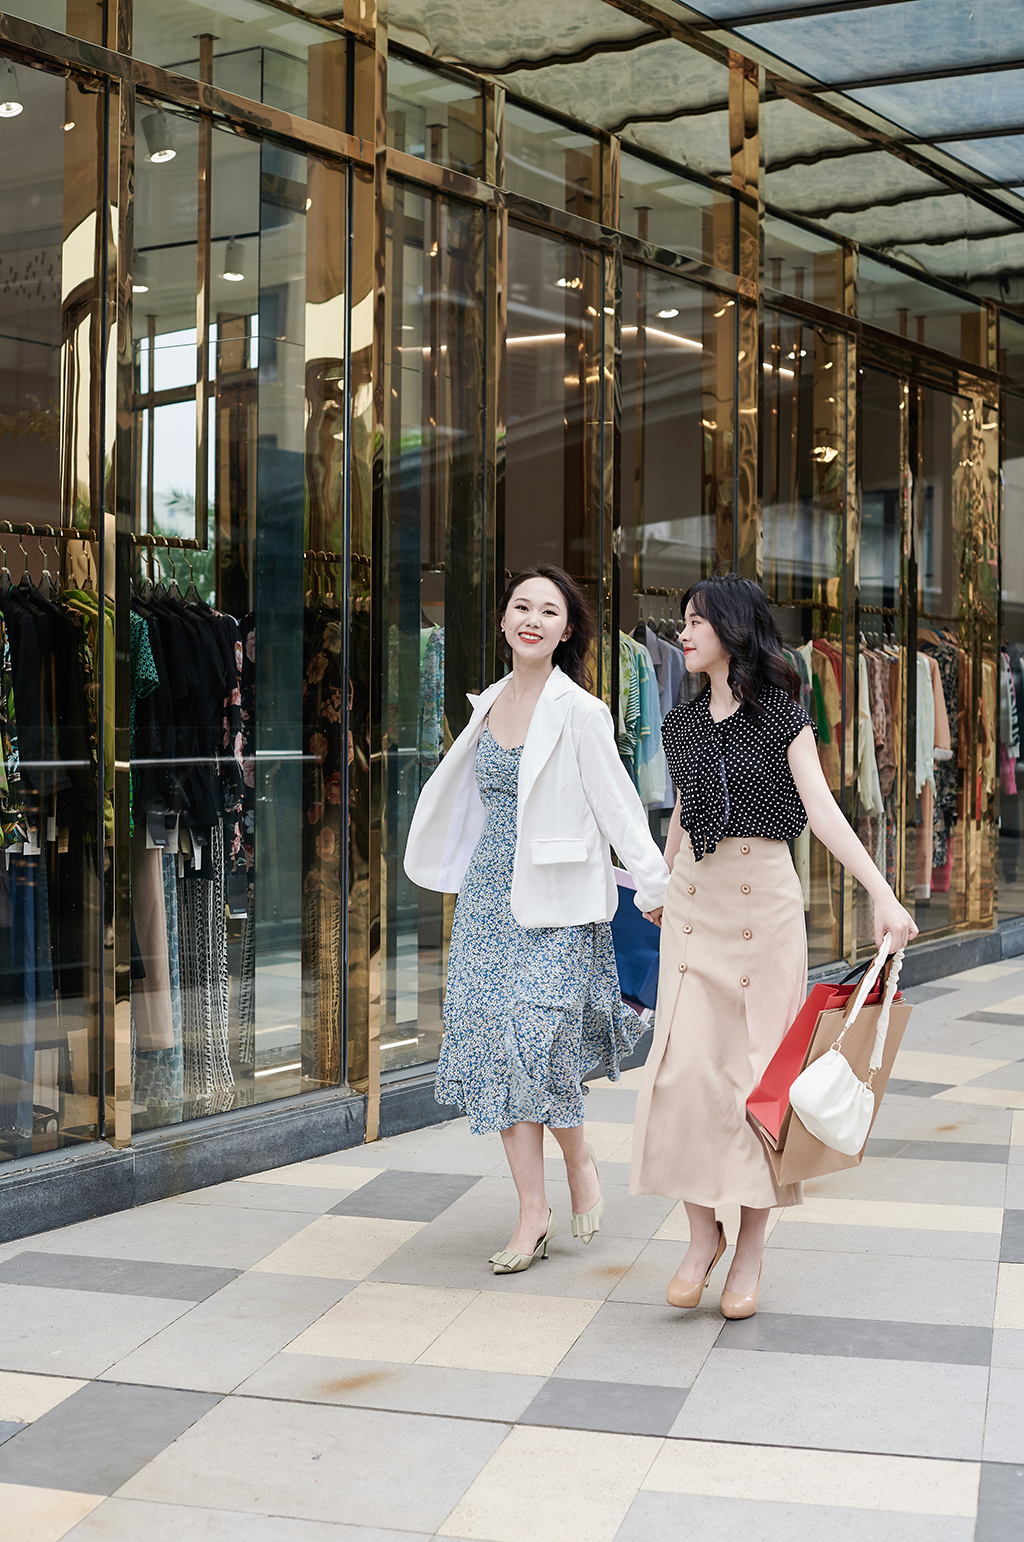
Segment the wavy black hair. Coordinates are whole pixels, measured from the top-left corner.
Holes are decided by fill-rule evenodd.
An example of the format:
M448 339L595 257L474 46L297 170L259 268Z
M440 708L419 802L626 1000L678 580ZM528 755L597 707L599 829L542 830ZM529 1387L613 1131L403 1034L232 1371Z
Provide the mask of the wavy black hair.
M728 682L734 696L750 716L756 719L763 713L759 698L768 687L777 687L794 700L800 699L800 677L783 655L781 634L763 591L756 583L734 572L702 579L692 585L682 598L682 612L684 616L688 604L712 626L730 659Z
M523 583L536 578L546 579L558 588L566 605L570 637L556 647L552 660L574 683L588 690L592 687L588 662L596 632L596 624L585 593L579 583L560 567L543 563L522 571L514 576L500 599L497 609L499 625L516 591ZM511 661L511 651L502 635L503 652L506 661Z

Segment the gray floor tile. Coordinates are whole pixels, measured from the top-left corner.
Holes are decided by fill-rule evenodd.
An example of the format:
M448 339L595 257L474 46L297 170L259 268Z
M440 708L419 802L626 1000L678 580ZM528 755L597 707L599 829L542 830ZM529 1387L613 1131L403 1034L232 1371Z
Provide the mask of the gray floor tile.
M1021 1092L1024 1088L1024 1065L1018 1059L975 1078L964 1084L970 1086L986 1087Z
M824 1312L830 1317L873 1321L970 1326L990 1330L993 1318L998 1266L993 1262L931 1257L923 1268L920 1256L900 1256L881 1251L869 1255L857 1251L829 1252L794 1246L772 1250L764 1273L760 1296L761 1309L769 1313L803 1314L812 1318Z
M33 1250L176 1264L185 1259L190 1265L241 1270L250 1267L311 1223L308 1214L260 1211L185 1203L172 1199L93 1219L31 1239Z
M1024 1211L1024 1165L1013 1164L1007 1169L1004 1203L1007 1209L1015 1211Z
M228 1393L298 1335L353 1288L353 1282L255 1272L248 1272L111 1366L104 1376L107 1380Z
M418 1414L515 1422L543 1384L544 1378L413 1364L409 1365L292 1353L278 1354L238 1388L236 1395L402 1411Z
M1008 1209L1004 1210L1000 1255L1000 1262L1024 1263L1024 1209Z
M939 1103L915 1099L892 1099L885 1097L872 1130L872 1137L901 1137L909 1139L940 1140L958 1144L965 1141L1004 1144L1011 1140L1012 1112L981 1105Z
M866 1157L860 1166L809 1181L804 1186L805 1197L849 1198L949 1205L1002 1206L1004 1197L1005 1169L991 1164L949 1161L916 1161L899 1158L881 1159Z
M592 1085L585 1098L585 1116L587 1120L618 1122L633 1122L638 1092L634 1089L625 1088L603 1081L596 1085Z
M0 1446L10 1439L20 1431L28 1427L27 1425L20 1423L8 1421L0 1421Z
M1024 1027L1024 1015L1000 1012L976 1011L965 1015L960 1021L976 1022L1018 1027Z
M330 1208L329 1214L352 1215L384 1219L430 1222L447 1209L479 1180L472 1175L391 1169L371 1180Z
M697 1542L787 1542L973 1542L974 1520L808 1505L647 1492L638 1494L615 1538L615 1542L649 1542L653 1539L692 1539Z
M946 1090L952 1084L944 1082L929 1082L895 1078L891 1078L887 1085L887 1093L891 1096L903 1096L908 1097L931 1098L937 1094Z
M218 1399L205 1394L158 1388L125 1386L95 1382L81 1388L33 1424L15 1441L0 1449L0 1482L88 1493L111 1494L213 1407Z
M618 1302L631 1302L659 1307L671 1311L666 1305L666 1288L686 1250L686 1243L677 1241L650 1240L641 1251L629 1270L609 1293L609 1299ZM701 1306L694 1311L675 1314L678 1318L690 1323L708 1314L719 1324L723 1322L718 1309L718 1299L721 1289L720 1283L717 1295L709 1286ZM727 1252L714 1278L723 1281L732 1255Z
M725 1322L718 1343L722 1349L761 1351L822 1356L986 1366L990 1363L992 1335L990 1328L941 1326L897 1321L879 1321L759 1312L751 1319Z
M26 1251L0 1264L0 1283L187 1301L198 1302L218 1291L237 1277L238 1270L197 1267L186 1263L153 1263L127 1259L102 1258L72 1254Z
M820 1250L825 1253L855 1253L922 1258L954 1258L978 1260L999 1260L1000 1234L835 1225L812 1223L787 1222L783 1217L768 1237L768 1249Z
M175 1504L157 1504L115 1496L106 1500L66 1535L65 1542L153 1542L228 1542L430 1542L429 1533L387 1530L317 1521L299 1520Z
M185 1492L198 1504L214 1508L332 1522L343 1515L349 1524L434 1533L511 1428L505 1423L435 1418L392 1412L234 1397L227 1398L127 1483L123 1497L178 1503Z
M902 992L904 999L914 1005L919 1005L945 997L954 997L959 994L955 987L941 987L933 985L921 985L911 987Z
M1006 1165L1010 1158L1011 1146L970 1141L908 1140L870 1137L864 1154L869 1157L899 1157L906 1160L957 1161L999 1165Z
M520 1418L520 1423L558 1428L653 1436L667 1436L687 1396L687 1389L634 1383L596 1382L550 1377Z
M1014 1369L1024 1370L1024 1329L1011 1329L995 1328L993 1332L992 1365Z
M161 1299L119 1296L35 1287L0 1285L0 1369L84 1378L99 1375L113 1363L192 1308L191 1303Z
M985 1462L981 1468L978 1509L975 1542L1019 1542L1021 1531L1021 1517L1024 1512L1024 1465L1007 1465Z
M312 1215L324 1214L337 1202L338 1190L265 1182L235 1180L179 1196L179 1203L186 1204L277 1211L289 1211Z
M994 1366L991 1372L985 1430L984 1459L989 1461L1024 1465L1024 1370Z
M676 1436L719 1441L832 1449L969 1460L980 1460L988 1376L986 1367L771 1353L756 1354L716 1347L698 1377L671 1433Z
M556 1377L601 1382L616 1382L682 1388L691 1385L724 1326L720 1314L700 1313L696 1314L674 1311L663 1302L659 1305L643 1305L628 1301L607 1301L603 1305L557 1367Z

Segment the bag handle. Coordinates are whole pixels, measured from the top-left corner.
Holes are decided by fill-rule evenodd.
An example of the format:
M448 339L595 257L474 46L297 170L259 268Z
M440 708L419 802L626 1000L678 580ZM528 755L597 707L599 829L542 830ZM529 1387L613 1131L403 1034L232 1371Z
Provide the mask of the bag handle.
M897 991L899 976L905 954L901 948L895 955L888 973L876 1030L876 1036L869 1064L869 1071L866 1084L870 1088L875 1072L881 1067L893 999ZM880 947L856 993L845 1023L832 1048L838 1050L847 1031L855 1021L887 961L892 940L890 934L886 933Z

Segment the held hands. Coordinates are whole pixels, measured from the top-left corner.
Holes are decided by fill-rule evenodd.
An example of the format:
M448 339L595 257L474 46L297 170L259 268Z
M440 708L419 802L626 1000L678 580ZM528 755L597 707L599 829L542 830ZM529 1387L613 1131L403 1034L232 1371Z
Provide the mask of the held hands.
M892 953L903 949L912 938L918 935L919 929L909 912L904 908L890 891L889 898L874 906L874 931L876 946L880 946L886 933L892 934Z
M645 919L660 928L662 924L663 907L658 906L655 910L643 913Z

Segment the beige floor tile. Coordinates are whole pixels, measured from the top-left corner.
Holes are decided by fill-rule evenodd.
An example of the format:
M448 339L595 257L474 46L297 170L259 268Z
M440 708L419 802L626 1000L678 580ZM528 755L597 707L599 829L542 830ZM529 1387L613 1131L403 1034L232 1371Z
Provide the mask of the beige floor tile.
M786 1222L859 1226L893 1227L903 1229L988 1233L1001 1233L1004 1212L999 1207L948 1205L887 1201L807 1198L801 1206L790 1207L786 1213Z
M1024 1012L1024 994L1019 994L995 1003L986 1005L984 1010L993 1013L1005 1012L1015 1016Z
M1006 1089L969 1085L953 1086L933 1096L932 1102L944 1101L1011 1109L1024 1109L1024 1090L1018 1091Z
M976 1462L959 1462L828 1451L682 1440L666 1442L642 1485L644 1490L917 1514L975 1517L980 1469Z
M1000 1069L1010 1062L1003 1060L901 1049L896 1058L892 1075L896 1078L929 1082L945 1082L958 1085Z
M16 1372L0 1371L0 1422L32 1423L86 1384L81 1380Z
M257 1182L288 1185L298 1187L336 1189L346 1191L355 1190L379 1175L384 1169L337 1164L326 1165L317 1161L306 1161L250 1175L238 1182Z
M1015 1146L1024 1146L1024 1111L1014 1113L1013 1117L1011 1139L1010 1143Z
M0 1515L3 1519L3 1535L11 1539L23 1539L27 1542L58 1542L74 1526L105 1500L105 1495L56 1490L5 1483L0 1483Z
M585 1127L586 1140L590 1145L598 1162L611 1158L613 1152L621 1146L632 1135L632 1122L618 1122L587 1121ZM555 1158L561 1156L561 1150L555 1138L549 1131L545 1129L544 1142L544 1158Z
M321 1216L254 1265L256 1271L353 1280L363 1279L422 1228L422 1223L374 1219L355 1216Z
M622 1072L617 1082L611 1082L606 1077L597 1079L590 1084L602 1090L611 1090L624 1089L636 1092L641 1086L645 1068L641 1066L629 1069Z
M419 1358L419 1363L527 1375L550 1375L600 1308L601 1300L532 1295L504 1295L489 1290L480 1294Z
M988 964L945 976L944 980L956 983L965 982L974 982L985 983L1021 972L1019 965L999 964Z
M471 1538L486 1542L612 1542L662 1443L652 1438L518 1426L512 1430L437 1532L437 1536Z
M684 1242L689 1242L689 1228L684 1204L680 1201L654 1234L653 1240L662 1240ZM718 1219L722 1222L726 1237L730 1243L735 1241L739 1229L740 1217L740 1205L721 1206L716 1212ZM766 1229L767 1238L786 1212L780 1208L771 1210Z
M631 1165L632 1161L633 1135L632 1137L632 1131L625 1141L611 1153L608 1159L613 1162L627 1165Z
M999 1267L994 1323L996 1329L1024 1329L1024 1264L1002 1263Z
M285 1352L412 1364L477 1297L476 1291L364 1281L287 1346Z

